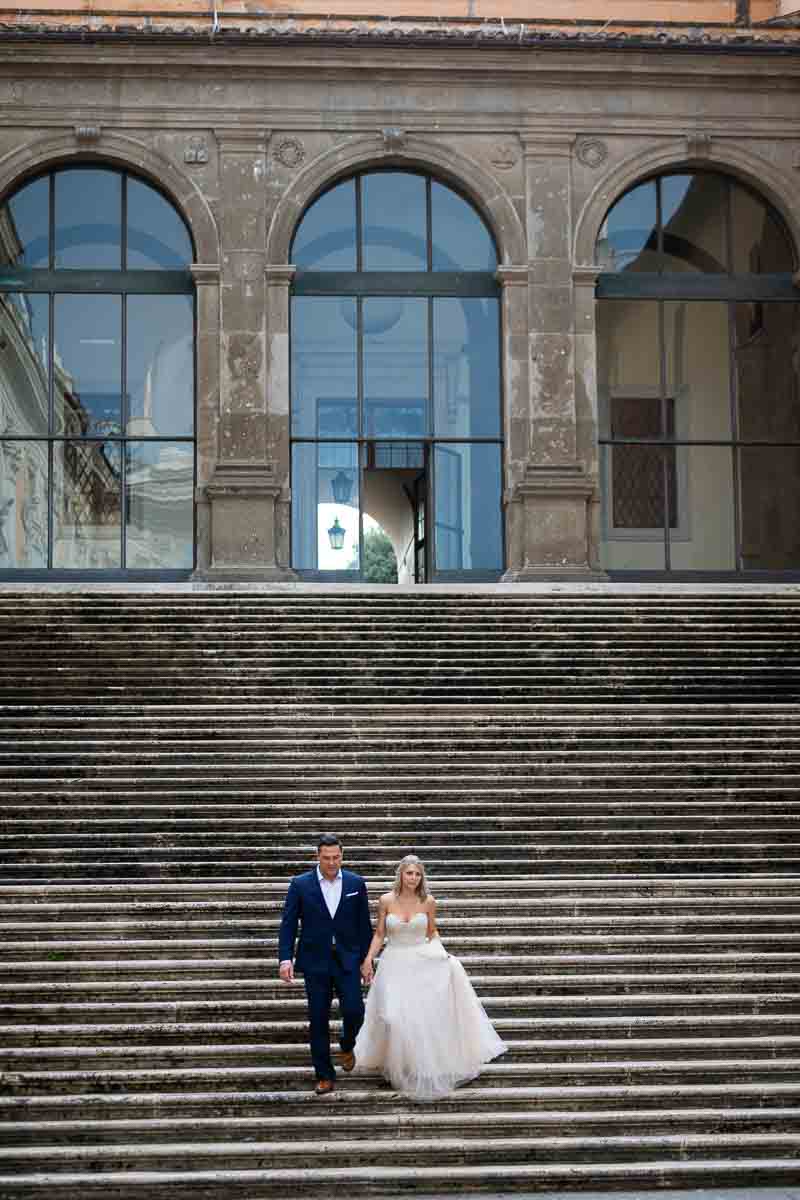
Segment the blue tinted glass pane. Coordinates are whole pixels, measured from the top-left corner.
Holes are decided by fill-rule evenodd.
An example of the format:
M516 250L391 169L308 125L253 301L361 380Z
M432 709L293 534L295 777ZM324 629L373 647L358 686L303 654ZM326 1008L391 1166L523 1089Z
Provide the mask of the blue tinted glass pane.
M46 435L48 431L49 397L49 296L42 294L0 293L0 431L6 435L17 434Z
M55 428L57 433L71 435L98 434L119 434L121 430L121 297L105 295L57 295L55 299L54 328L54 354Z
M386 438L423 436L427 433L428 385L428 303L425 299L365 298L363 302L365 423L366 435Z
M355 443L322 444L296 443L292 449L292 564L298 569L320 571L357 571L359 564L359 522L360 518L358 448Z
M94 570L119 568L121 564L121 449L118 443L87 440L53 443L53 565L57 568Z
M500 432L499 306L497 300L441 298L434 300L434 429L436 437L498 437Z
M193 508L194 474L193 446L185 443L153 442L127 442L126 448L125 522L126 526L126 567L142 569L189 569L193 566L194 522Z
M451 190L433 181L431 186L432 260L433 269L445 271L468 270L491 271L497 267L497 254L487 227L472 206Z
M55 177L55 266L64 268L110 270L121 269L121 238L122 178L120 174L104 170L84 169L73 169L58 172Z
M610 211L601 229L596 248L596 262L606 271L621 271L625 270L658 271L657 238L657 212L656 183L652 181L635 188L620 199Z
M19 568L42 568L47 566L48 443L44 441L0 441L0 569Z
M427 246L426 185L423 177L400 172L382 172L363 177L362 185L363 222L364 226L363 266L364 270L400 270L423 271L427 269Z
M191 436L193 431L194 395L193 302L189 295L143 296L130 295L127 300L127 326L126 349L127 356L128 436Z
M723 177L708 173L666 176L661 181L661 195L664 257L663 270L669 272L724 273L727 269L726 227L727 197L727 180Z
M191 242L187 228L177 211L161 194L147 184L129 177L127 187L127 269L168 269L177 270L187 267L193 258Z
M295 297L292 303L292 431L294 436L329 437L354 437L358 435L357 412L357 315L355 299L348 297Z
M1 254L3 262L33 268L47 268L49 264L49 176L34 181L20 189L0 210L0 227L5 227Z
M435 525L435 567L437 571L501 571L503 566L501 503L501 459L500 446L491 444L440 444L435 446L434 465Z
M314 202L304 215L294 237L290 261L300 269L354 271L357 267L356 254L356 215L355 182L350 180L331 189Z

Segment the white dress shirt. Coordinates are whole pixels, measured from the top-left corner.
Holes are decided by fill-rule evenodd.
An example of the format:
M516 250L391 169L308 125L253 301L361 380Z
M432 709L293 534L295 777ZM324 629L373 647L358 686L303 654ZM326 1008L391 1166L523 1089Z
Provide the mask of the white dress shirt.
M319 866L317 866L317 876L326 905L332 919L335 917L341 898L342 892L342 874L340 869L336 876L333 880L327 879L323 874Z

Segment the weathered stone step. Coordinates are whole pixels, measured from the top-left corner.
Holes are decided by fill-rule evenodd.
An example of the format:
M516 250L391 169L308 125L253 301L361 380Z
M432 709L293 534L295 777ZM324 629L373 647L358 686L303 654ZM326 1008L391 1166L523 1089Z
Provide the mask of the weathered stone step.
M442 1165L483 1162L523 1164L531 1163L648 1161L672 1156L684 1160L715 1154L735 1160L762 1154L795 1157L800 1149L800 1134L796 1132L764 1132L738 1131L734 1133L638 1134L597 1137L578 1133L570 1137L556 1136L448 1138L445 1134L411 1140L375 1137L367 1143L360 1139L289 1140L212 1142L132 1143L114 1145L60 1146L56 1155L51 1146L2 1148L0 1152L0 1178L10 1173L45 1169L55 1174L72 1172L81 1167L92 1170L118 1170L126 1164L142 1169L194 1171L217 1164L226 1170L300 1168L322 1158L327 1168L352 1168L369 1162L376 1166L415 1165L424 1156Z
M374 1195L395 1196L408 1186L410 1169L415 1184L439 1195L507 1191L537 1192L562 1186L622 1190L635 1186L680 1187L727 1184L757 1187L797 1176L794 1159L764 1158L709 1158L682 1162L672 1158L645 1162L569 1164L414 1167L357 1167L273 1170L148 1171L65 1173L56 1179L47 1173L0 1177L4 1200L22 1200L34 1195L76 1200L114 1195L115 1200L137 1200L145 1194L149 1200L218 1200L221 1188L227 1200L247 1200L256 1195L260 1198L315 1194L327 1188L327 1194Z
M720 1027L733 1028L728 1018L745 1021L784 1014L794 1021L799 1007L800 976L796 977L794 990L781 991L645 992L625 990L604 994L589 990L578 995L559 995L545 989L534 994L525 990L526 980L491 980L491 995L481 989L481 1000L489 1016L526 1018L556 1025L575 1022L594 1023L605 1028L636 1025L653 1021L673 1022L687 1029L707 1020ZM260 986L261 998L235 999L212 981L209 991L218 998L194 1000L190 997L177 1001L152 999L47 1003L6 1003L0 995L0 1023L38 1025L38 1036L45 1037L49 1026L65 1023L124 1026L134 1022L141 1025L160 1024L172 1029L185 1022L255 1022L282 1018L294 1022L306 1015L306 999L287 998L285 988ZM138 994L146 997L148 990L143 986ZM152 988L155 997L164 989Z
M157 1022L125 1021L120 1017L111 1023L95 1022L0 1024L0 1043L9 1051L20 1047L38 1053L47 1047L92 1048L125 1046L125 1053L136 1046L200 1044L204 1039L214 1045L236 1045L242 1043L300 1043L285 1048L308 1058L301 1042L306 1025L303 1001L274 1006L271 1019L255 1019ZM718 1037L728 1042L738 1038L755 1039L780 1037L782 1046L796 1044L785 1040L800 1037L800 1015L771 1013L741 1015L692 1015L595 1017L545 1017L523 1013L508 1016L508 1006L483 996L483 1004L505 1041L541 1041L543 1045L558 1039L577 1045L580 1038L617 1044L614 1039L627 1041L632 1047L648 1038L660 1043L665 1039L702 1039L705 1046ZM337 1038L339 1025L334 1023Z
M305 1122L354 1113L360 1119L377 1114L406 1115L415 1108L388 1088L361 1084L355 1079L321 1107L308 1087L303 1089L260 1091L245 1087L232 1091L204 1091L192 1090L153 1092L99 1092L83 1091L60 1094L0 1095L0 1121L72 1119L112 1120L137 1118L216 1117L278 1115L278 1120L296 1114ZM499 1112L525 1107L531 1113L554 1111L582 1113L634 1110L648 1112L655 1120L660 1111L678 1105L703 1105L723 1112L741 1106L784 1106L800 1112L800 1084L786 1081L756 1082L732 1079L723 1083L644 1083L602 1084L584 1081L577 1085L509 1086L484 1087L473 1083L425 1106L425 1114Z
M579 1113L569 1110L489 1110L482 1113L466 1112L418 1112L341 1114L341 1104L309 1107L302 1116L204 1117L98 1120L26 1121L0 1123L0 1144L5 1146L46 1145L50 1147L111 1144L152 1139L160 1143L207 1140L212 1141L255 1141L308 1136L316 1123L325 1124L325 1141L336 1142L351 1139L364 1143L375 1137L393 1136L404 1141L454 1135L467 1138L486 1136L544 1137L560 1133L567 1125L579 1135L611 1136L632 1131L650 1134L669 1133L674 1127L694 1133L774 1132L797 1133L798 1110L794 1107L704 1108L669 1108L657 1111L627 1109Z
M797 1009L796 993L800 992L800 971L773 964L768 972L759 964L736 964L723 959L704 971L701 960L691 962L691 973L664 968L643 972L627 962L623 971L608 970L602 960L593 959L594 974L571 971L576 960L569 960L564 974L543 969L541 960L531 965L529 959L509 960L506 956L498 972L492 960L470 962L470 973L479 995L501 989L507 996L538 997L539 1006L560 1006L607 1004L633 1004L659 1011L685 1002L687 1013L691 1002L713 1004L753 995L757 1007L786 1000ZM274 967L266 966L256 976L252 961L240 964L226 973L211 974L217 963L195 963L187 972L185 962L157 961L131 979L118 962L97 964L96 978L75 978L75 972L48 982L44 994L41 981L35 979L0 983L0 1004L26 1004L46 994L54 1002L110 1001L116 1005L142 1002L168 1002L183 1006L197 1001L229 1003L248 996L249 1011L255 1011L258 1003L287 1002L287 986L279 981ZM303 996L299 985L295 985L294 996Z
M684 1058L603 1058L587 1061L564 1061L497 1062L487 1065L480 1077L483 1087L577 1086L582 1083L601 1085L721 1083L745 1078L751 1083L791 1082L800 1086L800 1058L774 1057L770 1052L766 1057ZM101 1091L147 1092L198 1087L206 1091L254 1088L271 1091L309 1090L310 1076L308 1065L244 1066L165 1066L161 1065L152 1068L67 1070L15 1070L5 1082L20 1094L61 1095ZM338 1078L337 1087L343 1091L368 1085L374 1089L377 1077L366 1074Z

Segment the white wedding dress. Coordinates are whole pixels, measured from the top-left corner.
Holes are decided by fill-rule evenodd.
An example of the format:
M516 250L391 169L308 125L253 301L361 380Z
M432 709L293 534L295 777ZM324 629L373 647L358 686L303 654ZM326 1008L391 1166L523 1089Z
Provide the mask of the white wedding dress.
M507 1049L490 1022L459 960L448 954L439 939L427 940L427 916L420 912L407 922L392 913L386 919L387 938L367 1000L365 1018L354 1048L357 1070L380 1072L395 1089L416 1100L429 1101L444 1096L459 1084L478 1076L482 1065L499 1056Z

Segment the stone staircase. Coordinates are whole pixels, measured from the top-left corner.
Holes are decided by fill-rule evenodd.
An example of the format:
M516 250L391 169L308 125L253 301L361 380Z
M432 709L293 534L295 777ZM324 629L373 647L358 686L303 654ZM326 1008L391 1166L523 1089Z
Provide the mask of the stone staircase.
M380 1195L783 1184L800 1182L800 591L588 592L509 592L72 591L0 590L0 801L4 814L0 859L0 1197L57 1200L264 1200L293 1193ZM431 1107L407 1104L371 1076L348 1076L330 1101L311 1095L302 992L276 980L276 929L287 877L309 864L313 834L327 828L343 836L347 864L364 873L376 898L402 852L417 851L429 866L447 947L461 957L510 1051L469 1086Z

